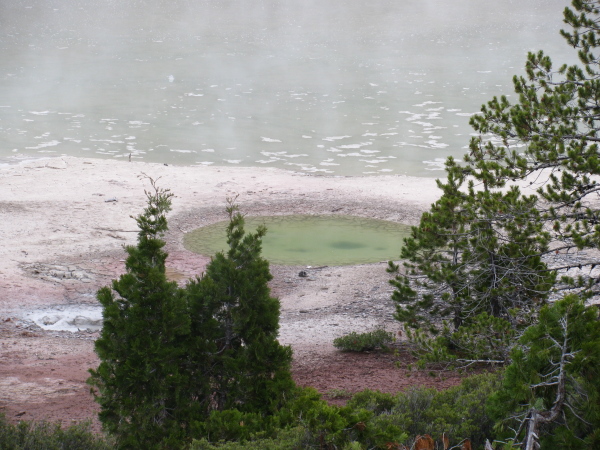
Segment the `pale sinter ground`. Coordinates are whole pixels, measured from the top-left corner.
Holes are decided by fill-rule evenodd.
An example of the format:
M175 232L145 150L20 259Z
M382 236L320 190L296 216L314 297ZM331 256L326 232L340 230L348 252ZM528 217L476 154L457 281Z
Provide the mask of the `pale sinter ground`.
M247 168L187 167L66 157L25 162L0 168L0 236L4 245L0 248L0 408L11 420L60 420L64 423L89 419L98 431L97 408L85 383L88 369L99 364L92 345L97 333L86 330L101 325L87 310L98 305L94 293L124 271L124 245L135 244L136 228L131 215L138 215L145 205L144 189L150 188L146 175L158 180L161 187L169 187L176 196L169 217L170 232L166 235L169 273L178 282L200 274L209 258L190 253L181 246L183 233L203 225L226 219L225 210L226 198L239 194L238 202L243 213L250 215L307 214L344 214L416 224L421 214L440 195L433 179L398 176L357 177L320 177L271 169ZM363 332L380 326L398 334L401 326L392 318L393 310L385 263L362 265L308 269L304 267L272 266L272 292L282 301L280 341L294 348L293 375L300 385L313 386L323 392L355 392L367 388L394 392L412 385L426 385L441 388L458 383L458 375L448 373L435 377L406 367L411 360L409 354L349 354L336 351L331 340L352 331ZM44 330L34 323L34 319L50 328L67 319L75 332ZM299 270L306 270L309 277L298 277Z

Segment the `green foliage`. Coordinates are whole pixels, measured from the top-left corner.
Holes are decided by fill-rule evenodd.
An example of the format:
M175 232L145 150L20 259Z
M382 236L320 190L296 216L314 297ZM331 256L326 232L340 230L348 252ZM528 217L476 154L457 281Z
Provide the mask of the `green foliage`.
M207 414L213 408L219 410L236 409L242 412L258 412L271 415L279 409L294 386L290 373L291 349L280 345L277 340L279 325L279 300L270 296L268 284L272 277L269 271L268 262L261 257L261 241L267 229L260 227L256 233L244 233L244 218L230 201L228 209L230 220L227 230L229 252L216 254L207 267L203 278L190 282L188 289L190 303L193 341L189 350L196 354L207 354L208 363L198 367L197 377L209 380L212 391L207 400Z
M331 399L335 399L348 398L352 396L352 394L348 391L344 389L335 388L330 390L327 393L327 397Z
M478 180L493 180L499 186L511 180L523 179L537 188L537 193L547 204L536 207L541 219L547 224L555 248L563 254L572 249L597 248L600 244L599 210L597 204L588 200L596 196L599 186L596 176L600 174L600 159L598 155L598 98L600 94L600 85L597 54L600 11L598 0L574 0L571 8L565 8L564 20L573 30L560 32L569 44L578 50L580 64L554 69L551 59L541 51L527 55L526 76L515 76L513 80L517 101L512 105L506 97L495 98L482 107L481 114L472 117L471 124L479 135L471 140L470 153L465 158L469 175ZM599 291L594 278L576 270L561 279L563 288L570 288L585 295L594 295ZM580 260L573 259L560 267L566 270L571 269L594 268L599 262L596 257Z
M581 299L575 296L568 296L552 305L544 307L540 312L539 323L527 329L512 353L512 364L507 367L502 387L492 398L489 405L490 414L498 421L497 430L499 439L511 439L516 442L525 441L530 434L540 436L542 448L597 448L600 443L600 388L598 381L600 374L600 324L597 307L586 307Z
M103 307L103 329L94 347L101 361L97 370L90 370L91 376L89 382L95 389L96 399L101 406L99 417L105 429L116 436L120 447L137 447L146 445L149 449L167 437L177 438L182 434L181 421L185 419L187 405L180 398L185 396L186 373L182 369L180 361L185 358L186 350L182 344L190 329L190 320L184 295L175 283L167 281L165 270L166 253L162 249L166 243L160 239L167 230L166 214L170 209L172 194L167 190L159 189L151 179L153 191L145 192L149 203L143 213L136 218L139 229L137 246L127 246L126 273L112 283L112 289L106 287L99 290L97 297Z
M267 437L251 436L250 439L240 442L224 442L212 443L204 438L192 443L190 450L286 450L299 450L305 448L303 444L306 431L302 426L289 429L281 429L272 437Z
M414 354L423 362L436 363L442 362L451 363L455 366L463 367L482 362L489 363L504 364L509 362L510 350L514 344L516 331L507 320L495 317L484 312L472 318L467 324L454 331L446 325L438 334L433 335L421 329L413 330L407 330L407 337L415 346Z
M370 332L360 333L352 332L347 335L334 339L333 344L335 347L344 351L353 351L357 352L370 351L377 349L385 349L394 342L394 334L383 329L378 329Z
M547 236L535 214L536 197L523 197L516 187L505 191L476 187L471 180L466 184L462 169L450 158L446 166L448 178L445 184L438 180L438 185L443 192L442 197L422 217L419 226L413 227L411 236L405 240L401 256L405 261L402 274L399 266L390 262L388 271L398 275L390 282L395 288L392 298L397 304L396 318L412 328L426 328L433 333L440 331L433 325L446 319L454 331L465 325L480 326L474 322L482 313L508 321L515 330L530 321L536 306L544 301L554 281L554 274L547 270L541 257L547 249Z
M399 272L392 282L396 289L392 297L397 303L396 317L408 327L421 328L423 336L441 331L436 325L445 319L456 331L467 325L463 336L467 336L479 326L471 322L482 313L510 322L515 337L536 320L536 314L551 292L569 290L587 298L599 294L598 272L593 270L600 264L597 254L568 252L573 249L596 249L600 247L600 209L594 200L600 187L597 177L600 173L598 107L600 89L598 49L600 26L600 2L596 0L574 0L571 8L565 9L564 16L572 31L560 31L570 45L578 50L580 64L554 69L551 59L542 52L530 53L527 58L525 76L514 76L515 102L511 103L506 96L496 97L482 107L481 113L470 118L477 135L471 141L462 166L449 159L446 168L448 176L446 182L438 182L443 195L423 217L406 242L401 257L407 260L402 274L398 265L390 263L389 271ZM434 341L439 356L455 355L453 346L462 346L445 331L444 338ZM518 186L529 186L536 195L524 196ZM497 349L506 356L509 346Z
M485 440L491 436L494 423L493 418L486 412L486 400L498 389L501 379L501 374L495 373L472 376L463 380L459 386L442 391L435 396L427 413L432 429L431 436L439 436L443 431L452 438L453 442L459 442L466 438L471 439L474 448L483 447Z
M386 430L385 424L394 425L413 439L418 435L429 434L434 437L446 433L455 443L470 437L475 448L483 445L486 438L490 436L494 422L487 413L485 407L486 400L499 387L500 379L499 374L482 374L465 379L459 386L439 392L432 389L414 388L402 393L388 394L366 390L355 395L349 402L347 407L371 411L375 415L368 425L373 428Z
M166 214L170 209L172 195L150 180L153 190L146 193L149 205L136 219L139 229L137 245L127 247L126 273L97 294L103 308L104 326L95 347L101 362L88 381L101 407L99 416L105 429L116 437L119 448L165 448L180 447L192 438L215 432L217 439L243 438L270 425L270 419L284 404L294 386L290 373L291 349L277 343L279 301L271 296L267 283L271 278L267 261L260 257L261 240L267 230L261 228L255 233L245 233L243 217L231 201L228 207L230 221L227 231L229 250L214 257L207 267L205 275L182 288L166 279L163 235L167 230ZM237 428L230 426L240 417ZM238 426L243 420L248 426Z
M22 421L15 425L8 423L3 415L0 415L0 447L4 450L78 450L82 449L97 450L107 450L115 448L113 443L93 434L88 423L73 425L63 429L59 424L53 424L46 422L28 422Z

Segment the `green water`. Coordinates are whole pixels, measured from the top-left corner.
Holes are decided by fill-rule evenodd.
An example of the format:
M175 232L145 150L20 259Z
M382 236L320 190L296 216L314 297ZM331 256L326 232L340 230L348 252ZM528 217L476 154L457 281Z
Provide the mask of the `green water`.
M316 216L292 215L290 216L274 216L246 217L246 231L254 231L258 225L265 225L268 230L263 240L263 256L272 263L290 265L345 265L376 262L399 258L402 241L410 232L410 226L387 221L347 216ZM226 222L220 222L188 232L184 237L184 245L188 250L205 255L211 255L226 249Z

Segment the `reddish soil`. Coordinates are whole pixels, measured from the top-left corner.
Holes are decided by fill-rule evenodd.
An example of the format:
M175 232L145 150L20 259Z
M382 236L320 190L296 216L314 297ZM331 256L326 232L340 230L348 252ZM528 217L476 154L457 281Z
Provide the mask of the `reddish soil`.
M32 331L10 319L5 319L0 325L0 381L0 411L12 422L27 420L60 422L64 425L85 421L91 421L93 430L100 431L100 425L97 419L98 406L94 401L85 382L88 376L88 368L97 367L98 360L93 350L93 342L97 334L60 332ZM367 389L393 393L415 386L424 386L442 389L458 384L460 380L459 374L446 372L441 373L416 370L412 365L414 358L399 346L395 351L358 353L335 351L317 358L313 357L303 362L295 359L293 365L293 375L298 385L314 387L332 404L343 405L354 393Z

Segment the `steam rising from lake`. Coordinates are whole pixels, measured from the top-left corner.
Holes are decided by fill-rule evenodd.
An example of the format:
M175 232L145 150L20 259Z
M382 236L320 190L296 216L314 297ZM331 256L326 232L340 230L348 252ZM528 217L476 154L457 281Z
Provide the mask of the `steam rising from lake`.
M463 155L471 132L467 119L495 95L512 93L512 74L521 74L527 52L543 49L559 64L574 61L574 53L558 34L567 0L492 1L454 0L377 0L353 3L346 0L257 0L250 2L218 0L80 0L15 0L0 2L0 161L21 157L71 155L108 158L129 158L178 164L269 166L308 172L342 175L396 173L437 177L447 155Z

